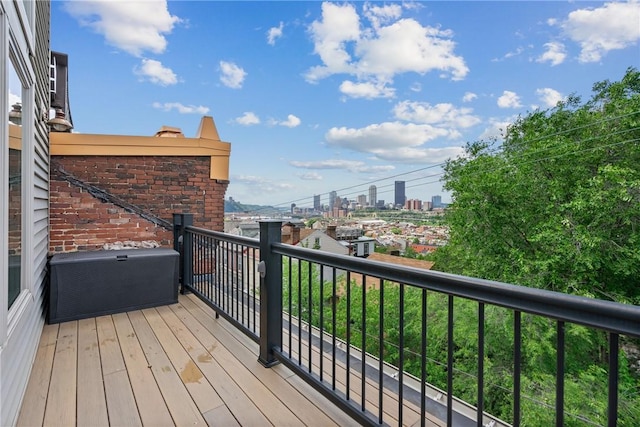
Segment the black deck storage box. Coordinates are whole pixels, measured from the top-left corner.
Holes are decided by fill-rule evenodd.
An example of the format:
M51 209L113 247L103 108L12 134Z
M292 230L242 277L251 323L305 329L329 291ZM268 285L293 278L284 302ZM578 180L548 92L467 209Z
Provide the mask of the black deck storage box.
M140 249L105 251L67 253L54 255L50 261L50 276L49 323L55 323L175 303L178 299L178 275L179 253L171 249L157 248L153 249Z

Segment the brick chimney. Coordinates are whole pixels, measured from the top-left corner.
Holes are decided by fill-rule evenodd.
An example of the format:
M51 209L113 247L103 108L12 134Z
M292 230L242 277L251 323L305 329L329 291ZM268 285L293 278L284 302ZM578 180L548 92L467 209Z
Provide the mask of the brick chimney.
M295 226L293 226L291 232L291 236L292 244L295 245L300 242L300 228Z
M336 232L337 226L335 225L328 225L326 231L326 235L334 239L335 240L337 236Z

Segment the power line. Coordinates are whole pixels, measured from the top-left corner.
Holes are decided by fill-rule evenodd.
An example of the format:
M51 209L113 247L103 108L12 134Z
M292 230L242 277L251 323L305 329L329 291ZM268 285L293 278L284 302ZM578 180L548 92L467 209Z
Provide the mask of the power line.
M624 114L595 121L585 125L578 126L531 139L524 140L516 144L512 144L510 148L527 145L540 141L545 140L569 133L639 114L640 110ZM448 162L442 162L425 167L397 174L334 190L336 193L358 188L364 189L343 194L343 196L350 196L367 191L366 187L376 183L444 166ZM602 148L606 148L629 142L634 142L638 139L632 139L609 145L593 147L587 149L564 154L559 156L552 156L533 160L533 162L538 162L552 159L572 154L580 153ZM563 141L559 141L558 144L536 150L523 153L518 156L512 157L512 160L538 154L559 148L563 148ZM327 192L272 205L272 207L287 206L294 203L311 200L316 196L328 196L331 192ZM635 128L621 130L607 135L609 137L640 130L640 126ZM438 176L444 175L444 171L438 173L412 179L404 182L411 182ZM593 136L575 142L577 145L596 140L602 136ZM414 188L421 185L426 185L440 182L441 179L419 183L405 188ZM392 190L385 190L377 194L386 194ZM269 208L263 208L252 211L256 213ZM497 148L504 153L504 144ZM394 185L390 183L379 188L390 187ZM515 166L526 164L527 162L516 163ZM496 149L493 154L500 154Z

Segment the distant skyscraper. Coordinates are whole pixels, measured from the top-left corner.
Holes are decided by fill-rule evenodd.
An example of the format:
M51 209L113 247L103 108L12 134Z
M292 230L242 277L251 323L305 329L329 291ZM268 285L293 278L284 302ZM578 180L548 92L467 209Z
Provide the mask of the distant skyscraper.
M432 196L432 207L433 209L442 207L441 196L439 195L435 195L437 196Z
M403 207L405 203L406 199L405 190L405 181L395 181L395 199L394 205Z
M335 191L331 191L329 194L329 210L332 212L335 206L335 201L337 197L337 192Z
M319 211L321 210L321 202L320 195L314 195L314 203L313 201L314 210Z
M375 206L377 201L377 188L375 185L371 185L369 188L369 206Z
M366 206L366 202L367 198L366 195L362 194L364 195L359 195L357 198L357 204L361 206L359 207L364 207Z

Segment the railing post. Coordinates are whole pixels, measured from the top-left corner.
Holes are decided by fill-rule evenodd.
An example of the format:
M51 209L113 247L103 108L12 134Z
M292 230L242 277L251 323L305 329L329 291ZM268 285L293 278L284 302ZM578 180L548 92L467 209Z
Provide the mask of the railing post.
M260 347L259 362L266 367L270 367L278 363L273 352L273 348L282 348L282 255L274 254L271 249L271 243L281 243L281 233L282 221L278 220L259 221L260 229L260 264L259 269L261 278L260 283L260 336L259 341Z
M183 213L178 214L173 214L173 225L174 249L180 253L179 270L179 278L181 285L181 293L184 294L186 284L191 285L193 262L192 239L191 234L185 232L185 227L193 225L193 214Z

